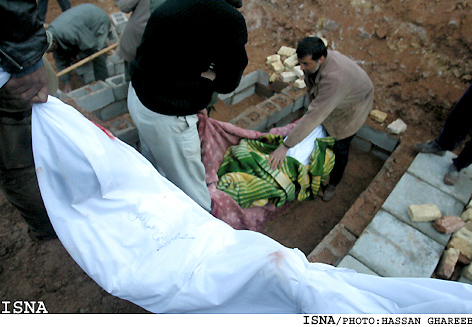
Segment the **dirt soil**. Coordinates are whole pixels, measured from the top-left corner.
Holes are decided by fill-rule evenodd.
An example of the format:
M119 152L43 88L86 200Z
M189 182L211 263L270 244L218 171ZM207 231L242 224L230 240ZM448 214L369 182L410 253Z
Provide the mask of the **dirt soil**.
M266 57L277 52L282 45L296 47L297 42L305 36L316 34L327 39L330 47L355 59L371 78L376 89L374 108L389 114L386 121L380 124L369 118L367 124L384 132L388 124L399 118L408 125L406 133L400 135L401 150L390 164L381 182L370 188L359 214L374 215L414 158L412 144L436 137L453 104L457 101L472 81L472 36L470 32L472 3L468 0L418 0L414 1L394 0L245 0L242 12L246 18L249 34L247 49L250 60L246 73L259 69L272 73L265 63ZM110 295L85 274L71 258L58 240L36 244L28 238L25 225L14 208L0 197L0 280L0 299L9 301L24 300L44 301L49 313L142 313L147 312L133 304ZM325 203L319 199L295 205L267 225L263 232L289 247L296 247L308 254L339 221L381 168L383 162L353 148L345 177L339 186L338 194L332 202ZM91 1L71 0L73 5L88 2L93 3L110 13L119 11L112 0L95 0ZM50 0L47 22L51 22L61 12L56 2ZM234 110L219 109L218 120L230 120Z

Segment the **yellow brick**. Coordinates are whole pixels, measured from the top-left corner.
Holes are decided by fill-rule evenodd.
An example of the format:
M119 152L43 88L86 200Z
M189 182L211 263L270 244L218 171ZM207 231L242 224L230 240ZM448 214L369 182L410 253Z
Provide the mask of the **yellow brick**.
M422 205L410 205L408 208L408 214L411 220L414 221L433 221L438 219L442 217L442 215L440 210L436 205L432 204L424 204Z
M380 123L383 123L387 117L387 113L385 113L379 110L373 110L370 114L371 117L376 121Z
M275 73L280 73L284 71L285 69L285 67L281 61L280 60L272 63L271 64L271 65Z

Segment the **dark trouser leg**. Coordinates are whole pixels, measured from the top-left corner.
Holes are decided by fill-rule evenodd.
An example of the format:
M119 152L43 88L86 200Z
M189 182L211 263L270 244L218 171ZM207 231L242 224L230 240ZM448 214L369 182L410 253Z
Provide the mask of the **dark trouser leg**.
M38 0L37 3L38 12L39 18L41 21L41 22L45 22L46 15L48 7L48 0Z
M335 163L332 171L331 172L330 177L329 184L335 186L340 182L344 174L344 172L348 162L349 152L350 145L355 135L354 135L347 138L340 140L335 141L334 147L333 151L335 156Z
M57 0L58 3L61 8L62 12L63 12L71 8L71 4L69 0Z
M470 132L472 128L471 119L472 121L472 84L454 106L446 120L440 135L435 141L438 145L446 150L454 150L466 137Z
M31 134L31 104L24 101L0 88L0 110L0 130L0 189L4 192L7 199L19 210L21 215L25 220L34 236L40 238L53 237L55 234L43 203L37 182L33 158Z
M458 156L458 157L453 159L453 162L456 167L459 171L469 166L472 162L472 140L468 141L470 142L467 142L464 148Z
M108 70L106 62L106 56L105 54L96 58L92 61L93 65L95 80L104 80L108 78L109 76Z

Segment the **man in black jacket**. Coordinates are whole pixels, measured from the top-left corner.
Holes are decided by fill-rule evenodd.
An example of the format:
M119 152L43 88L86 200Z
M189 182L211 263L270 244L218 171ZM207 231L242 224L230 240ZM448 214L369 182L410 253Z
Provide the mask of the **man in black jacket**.
M31 115L32 103L43 103L47 101L48 93L47 85L48 79L43 63L43 55L48 45L45 31L36 13L36 0L20 0L16 1L0 1L0 19L4 25L10 27L0 29L0 75L6 78L0 78L0 187L8 199L19 211L29 226L29 233L32 238L40 240L55 237L55 233L50 222L40 194L35 172L32 150L31 131Z
M197 129L197 113L203 110L210 103L213 92L228 93L236 90L248 61L245 46L248 37L246 25L243 15L234 7L240 7L243 3L239 0L168 0L152 13L147 25L135 59L131 64L131 82L128 97L128 105L131 116L138 129L143 155L152 162L159 172L181 189L207 211L211 211L212 207L211 200L205 179L205 169L201 161L200 141Z

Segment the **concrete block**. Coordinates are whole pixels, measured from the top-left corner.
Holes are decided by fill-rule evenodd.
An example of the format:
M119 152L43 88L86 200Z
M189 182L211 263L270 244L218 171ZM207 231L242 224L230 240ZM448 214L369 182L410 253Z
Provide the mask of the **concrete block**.
M377 146L373 145L371 151L372 155L383 161L385 161L390 157L391 153Z
M271 126L275 124L286 116L288 116L293 110L293 100L286 96L282 94L276 94L274 96L260 104L259 103L260 108L267 112L268 118L267 126Z
M115 118L119 116L128 112L127 102L126 98L125 100L117 101L116 101L102 108L95 111L94 113L100 120L105 121Z
M387 126L387 131L391 133L397 135L406 132L407 126L401 119L398 119L396 120Z
M407 208L412 204L422 204L433 203L438 206L441 212L450 215L458 215L462 212L463 204L458 200L452 196L444 192L408 173L405 173L395 187L387 199L382 206L382 209L388 212L399 219L433 239L445 247L450 238L450 235L440 233L435 230L431 222L412 222L408 215Z
M358 239L352 248L349 254L358 260L381 276L386 277L418 277L429 278L434 271L442 254L444 247L430 238L386 212L382 210L380 210Z
M84 75L89 72L92 72L93 74L93 63L90 61L76 68L75 70L78 75Z
M362 151L367 153L371 151L372 147L372 143L363 139L359 137L355 136L353 139L351 144Z
M282 127L294 122L295 121L303 116L303 113L299 110L297 111L295 111L284 117L282 119L275 123L274 127ZM271 126L267 127L270 128L270 127Z
M301 89L294 87L296 86L289 86L283 89L282 88L281 94L285 95L292 99L293 101L293 107L292 112L297 111L301 108L304 107L304 103L306 95L306 94L305 90L299 90Z
M112 55L112 56L107 57L114 66L115 72L116 75L123 74L125 70L124 64L124 60L120 58L120 57L116 55Z
M252 85L243 90L238 93L233 95L231 103L232 105L236 104L245 99L255 94L256 85L254 84L252 84Z
M128 90L128 86L129 86L125 79L125 74L121 74L119 75L110 77L104 81L112 87L115 98L115 101L120 101L127 98Z
M459 230L460 229L465 226L465 221L460 218L461 217L455 216L445 216L433 222L433 226L438 232L446 234L451 234Z
M118 34L121 34L125 27L128 21L128 19L124 12L117 12L116 13L112 13L110 16L113 24Z
M230 123L234 124L237 126L247 129L260 131L261 132L265 132L266 130L268 118L266 112L263 111L256 106L254 106L249 108L230 121Z
M295 54L296 53L296 49L291 47L283 46L278 50L277 54L280 54L278 55L289 57Z
M84 84L90 84L95 81L95 76L93 71L89 71L84 74L81 74L79 75L82 80Z
M472 165L460 171L461 177L454 187L444 184L443 179L444 174L446 173L453 158L456 157L453 153L448 151L445 156L441 157L431 154L418 153L414 160L408 169L409 173L432 185L436 188L451 195L463 203L463 205L467 204L472 193L472 181L469 177L471 173ZM462 212L462 210L458 213L444 212L445 215L455 215L459 216Z
M269 75L262 70L259 69L258 72L258 83L262 84L263 85L268 86L269 84Z
M358 136L366 140L371 141L375 145L391 153L394 151L399 142L396 138L366 125L362 125L364 126L357 132L357 136Z
M117 75L115 73L115 67L114 63L112 63L107 57L106 63L109 76L113 76Z
M259 78L259 72L257 71L253 71L253 72L246 75L242 77L240 83L234 92L237 93L241 92L241 91L246 89L254 85L258 82Z
M232 93L224 94L218 94L218 98L226 104L224 105L230 106L232 103L232 97L234 94L234 92L230 92Z
M115 99L112 88L106 83L102 81L97 82L75 90L69 93L69 97L73 99L79 106L90 112L92 112L96 110L104 107L110 104L115 101Z
M118 119L117 121L113 122L112 126L110 130L115 136L124 142L132 146L139 142L139 136L138 131L134 124L125 119Z
M408 214L409 216L412 221L433 221L441 218L442 216L441 212L437 205L433 204L425 204L419 205L413 204L408 207Z
M366 274L378 276L376 273L353 257L349 255L346 255L337 266L339 268L344 268L351 269L357 272L357 273L361 273Z

